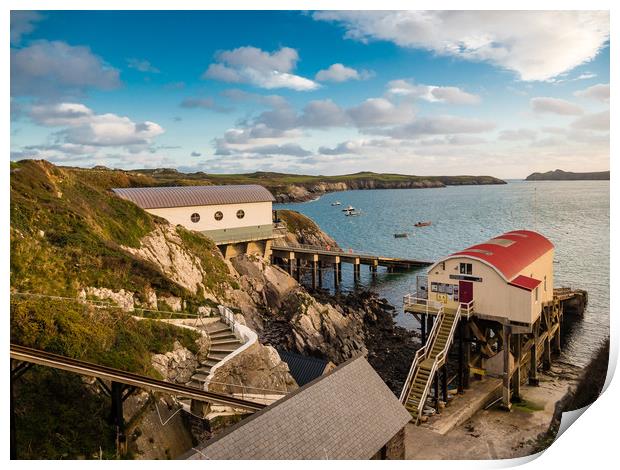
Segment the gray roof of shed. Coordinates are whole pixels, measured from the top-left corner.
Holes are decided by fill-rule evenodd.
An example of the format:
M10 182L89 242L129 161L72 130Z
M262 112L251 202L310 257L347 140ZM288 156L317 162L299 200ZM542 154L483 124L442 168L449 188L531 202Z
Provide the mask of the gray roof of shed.
M411 419L410 415L366 360L360 356L346 362L329 373L318 378L230 428L187 457L194 460L262 459L370 459Z
M275 202L273 195L263 186L253 184L251 185L191 186L169 187L115 188L111 190L119 196L132 202L144 209L214 205L261 202Z

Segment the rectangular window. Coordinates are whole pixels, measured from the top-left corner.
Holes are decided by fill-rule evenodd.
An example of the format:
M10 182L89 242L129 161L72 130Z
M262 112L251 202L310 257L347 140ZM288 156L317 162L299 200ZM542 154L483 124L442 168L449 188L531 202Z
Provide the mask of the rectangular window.
M535 301L538 302L539 298L539 289L537 286L535 289Z
M472 264L470 263L460 263L460 274L472 275Z
M547 289L547 278L548 277L544 276L544 290L546 293Z

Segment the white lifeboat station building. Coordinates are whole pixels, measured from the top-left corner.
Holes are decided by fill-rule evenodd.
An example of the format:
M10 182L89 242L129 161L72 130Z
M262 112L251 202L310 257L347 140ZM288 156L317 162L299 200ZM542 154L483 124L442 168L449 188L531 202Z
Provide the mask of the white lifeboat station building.
M514 230L449 255L431 265L425 277L418 277L416 293L404 296L404 311L413 314L420 322L423 347L417 352L401 395L401 401L418 421L422 419L427 399L434 382L435 399L439 405L439 390L443 386L444 402L448 401L448 373L446 365L453 341L458 343L458 372L456 377L459 391L469 387L470 374L481 379L485 376L503 378L502 402L506 409L510 407L511 400L519 397L523 371L528 371L530 384L538 384L537 370L540 360L545 368L549 367L552 344L555 351L560 351L560 328L563 311L561 302L554 294L554 275L553 271L554 245L544 235L528 230ZM439 379L443 375L442 386Z
M229 258L241 253L269 255L271 241L275 236L272 215L272 204L275 200L273 196L265 187L258 185L214 185L208 186L157 187L123 188L116 188L112 191L119 196L134 203L149 213L164 218L174 225L181 225L187 229L200 232L212 239L220 249L225 257Z

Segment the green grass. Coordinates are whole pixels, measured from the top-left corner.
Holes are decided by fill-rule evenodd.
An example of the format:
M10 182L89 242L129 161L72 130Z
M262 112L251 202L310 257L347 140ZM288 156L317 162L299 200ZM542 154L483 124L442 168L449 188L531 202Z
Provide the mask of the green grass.
M293 233L300 233L304 231L319 233L321 231L318 225L311 219L303 215L296 211L290 210L278 210L278 215L282 221L286 223L288 230Z
M86 361L157 378L161 378L151 365L151 354L161 354L172 350L174 342L178 341L192 352L198 352L195 340L199 338L198 332L149 319L135 320L130 314L119 309L107 308L98 308L88 304L71 301L39 298L35 299L11 299L11 342Z

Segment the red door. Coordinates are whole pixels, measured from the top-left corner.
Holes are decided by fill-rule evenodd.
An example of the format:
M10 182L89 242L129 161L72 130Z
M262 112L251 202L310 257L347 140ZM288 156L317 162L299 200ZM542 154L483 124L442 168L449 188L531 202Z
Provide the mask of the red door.
M459 281L459 301L465 304L473 300L473 283L466 281Z

